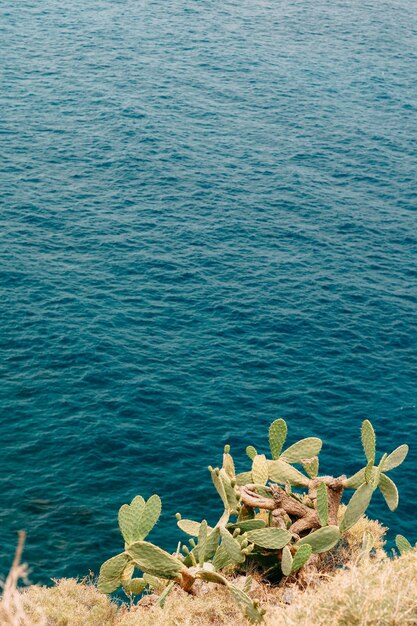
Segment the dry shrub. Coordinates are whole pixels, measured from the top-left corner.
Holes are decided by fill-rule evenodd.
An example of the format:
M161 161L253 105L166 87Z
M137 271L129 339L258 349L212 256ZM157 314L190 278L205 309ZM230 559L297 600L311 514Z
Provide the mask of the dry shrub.
M94 585L78 582L74 579L63 579L56 582L55 586L50 588L33 585L23 592L24 604L29 607L40 606L47 618L47 626L113 626L116 622L117 607L106 595L99 593Z
M24 602L24 596L18 588L19 580L23 580L26 584L28 577L28 565L20 563L26 536L22 530L19 534L18 543L15 556L9 573L4 583L0 582L0 587L3 589L0 604L0 624L3 626L47 626L47 620L40 604L29 601Z
M297 595L293 603L285 608L267 609L266 626L342 626L417 626L417 552L413 551L398 558L366 559L348 569L339 572L326 582Z
M147 608L140 606L134 608L120 616L116 626L229 626L234 625L245 626L250 624L245 619L228 592L224 587L217 585L211 585L209 591L199 596L192 596L177 588L168 598L164 608L153 607Z

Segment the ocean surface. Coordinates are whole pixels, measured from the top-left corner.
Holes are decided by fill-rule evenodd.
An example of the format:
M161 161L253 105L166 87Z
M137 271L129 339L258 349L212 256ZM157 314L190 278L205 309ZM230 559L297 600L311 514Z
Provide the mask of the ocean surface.
M268 423L280 416L289 420L290 442L308 434L323 437L322 470L327 473L352 473L364 465L359 434L361 420L370 417L377 431L380 453L408 441L412 451L403 466L390 473L400 488L400 507L393 515L377 494L370 510L395 532L417 541L415 521L417 453L417 14L414 0L71 0L3 0L0 7L1 108L0 313L0 571L5 573L12 558L18 528L28 532L25 556L32 568L31 580L47 582L52 577L86 575L123 547L117 528L117 508L137 494L161 494L164 513L151 538L173 550L180 536L173 513L214 521L221 507L206 468L220 463L223 444L230 443L241 471L249 466L243 451L248 443L266 452Z

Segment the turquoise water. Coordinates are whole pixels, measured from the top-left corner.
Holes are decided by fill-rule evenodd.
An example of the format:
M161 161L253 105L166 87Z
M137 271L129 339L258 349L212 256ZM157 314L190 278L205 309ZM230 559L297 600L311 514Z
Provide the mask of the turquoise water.
M178 535L173 513L214 519L219 506L205 466L219 463L222 446L229 441L242 468L248 442L265 451L267 426L278 416L289 420L291 440L307 434L324 437L323 471L353 472L363 464L358 430L363 417L371 418L378 432L382 451L407 441L413 447L405 465L392 473L402 493L398 513L391 514L377 495L371 510L393 529L417 539L414 521L416 447L417 297L416 169L417 165L417 18L412 0L318 1L297 0L111 1L3 0L0 10L1 104L1 295L0 476L1 571L8 566L19 527L28 530L27 556L36 581L64 575L85 575L121 547L116 521L117 507L137 494L161 494L165 510L153 538L174 549Z

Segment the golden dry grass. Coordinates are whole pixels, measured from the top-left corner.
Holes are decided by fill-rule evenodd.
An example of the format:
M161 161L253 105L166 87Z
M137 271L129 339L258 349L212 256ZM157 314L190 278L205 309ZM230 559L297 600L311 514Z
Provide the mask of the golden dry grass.
M323 626L417 626L417 551L413 551L399 558L367 559L361 563L337 574L325 583L297 595L293 603L284 610L277 608L268 611L266 617L266 626Z
M32 604L31 600L19 591L18 584L20 579L27 583L28 571L28 565L20 563L25 541L25 534L22 530L19 534L19 538L15 556L9 573L4 583L0 581L0 588L2 588L2 594L0 604L0 624L6 626L47 626L47 620L41 607L36 604Z
M94 585L79 583L73 579L63 579L51 588L36 586L29 587L24 594L24 604L28 603L28 613L30 613L30 607L36 606L41 608L46 618L48 626L115 626L117 616L117 606L113 603L103 594L98 593Z
M255 581L252 596L258 598L266 609L265 626L417 626L417 550L398 558L389 559L382 549L384 529L377 523L363 518L347 535L344 544L327 559L309 567L301 578L286 581L285 585L273 587ZM4 591L0 606L0 626L231 626L248 626L247 622L224 587L202 584L194 597L178 588L168 598L164 609L157 608L149 596L136 606L117 606L106 596L99 593L93 584L69 579L59 581L51 588L32 586L20 591L16 589L17 577L26 571L15 571ZM376 552L373 557L361 555L360 547L365 530L372 535ZM345 564L344 568L337 567L342 560Z

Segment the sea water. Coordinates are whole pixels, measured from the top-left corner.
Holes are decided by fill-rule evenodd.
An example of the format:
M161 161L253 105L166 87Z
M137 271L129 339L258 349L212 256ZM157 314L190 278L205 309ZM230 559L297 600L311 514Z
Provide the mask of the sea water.
M0 569L5 573L13 554L18 528L27 530L26 558L32 567L32 580L47 582L50 577L85 575L124 547L117 528L117 508L137 495L161 494L164 514L150 538L173 551L181 535L173 513L214 522L222 509L206 466L220 464L223 445L230 442L239 470L250 467L244 452L247 443L267 452L267 426L279 416L289 420L289 442L311 435L323 437L322 472L351 474L364 465L359 433L361 420L369 417L376 428L380 453L407 441L412 448L406 463L391 474L400 488L400 508L392 515L378 493L369 512L391 528L417 541L415 521L417 446L417 230L416 211L417 123L417 25L415 1L407 0L82 0L3 0L0 9L1 254L0 515Z

